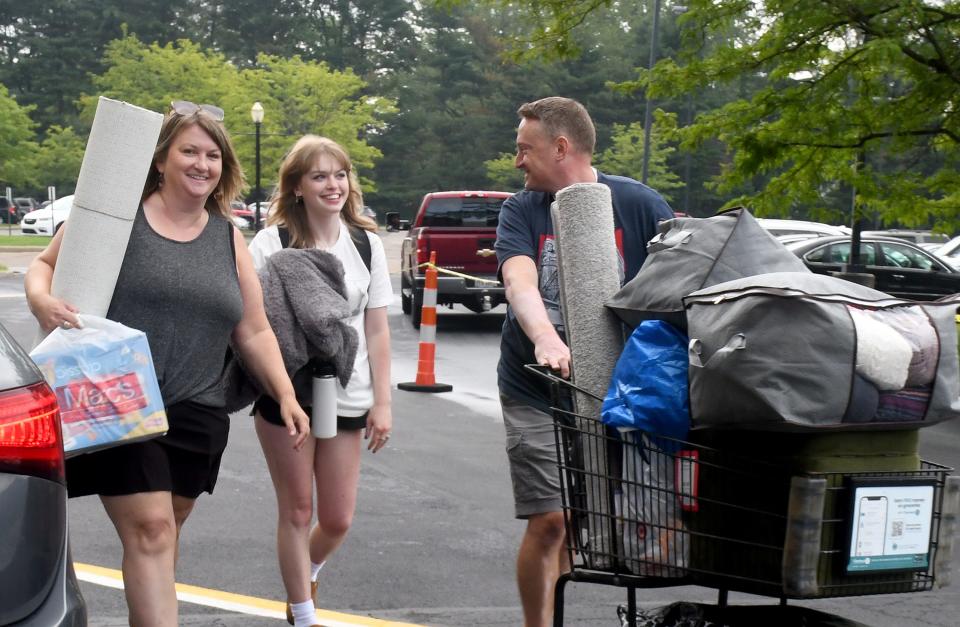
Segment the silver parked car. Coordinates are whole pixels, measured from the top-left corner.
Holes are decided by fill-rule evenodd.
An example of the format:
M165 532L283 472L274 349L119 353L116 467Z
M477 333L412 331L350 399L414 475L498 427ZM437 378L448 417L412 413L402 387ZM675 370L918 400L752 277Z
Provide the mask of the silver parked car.
M86 608L76 580L68 545L67 522L67 496L64 475L64 456L57 399L30 358L0 324L0 531L0 624L21 627L80 627L86 625Z

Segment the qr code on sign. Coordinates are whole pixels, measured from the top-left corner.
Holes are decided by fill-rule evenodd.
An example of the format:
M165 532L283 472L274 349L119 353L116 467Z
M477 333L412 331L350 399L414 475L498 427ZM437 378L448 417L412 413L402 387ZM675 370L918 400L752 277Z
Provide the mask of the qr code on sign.
M903 521L892 521L891 526L891 536L894 537L903 536Z

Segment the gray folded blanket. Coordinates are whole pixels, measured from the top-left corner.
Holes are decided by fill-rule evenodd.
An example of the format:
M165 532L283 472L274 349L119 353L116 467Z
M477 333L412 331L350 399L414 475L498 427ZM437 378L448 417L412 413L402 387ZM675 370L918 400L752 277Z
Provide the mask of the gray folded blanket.
M294 384L298 400L303 404L309 404L311 396L310 377L297 376L312 359L330 363L335 367L341 385L346 386L350 378L358 347L357 332L345 322L352 312L346 298L343 265L335 255L316 249L283 249L270 256L259 274L267 317L277 338L287 372ZM238 354L233 350L228 359L223 377L227 411L232 412L247 406L263 393L256 382L246 374Z

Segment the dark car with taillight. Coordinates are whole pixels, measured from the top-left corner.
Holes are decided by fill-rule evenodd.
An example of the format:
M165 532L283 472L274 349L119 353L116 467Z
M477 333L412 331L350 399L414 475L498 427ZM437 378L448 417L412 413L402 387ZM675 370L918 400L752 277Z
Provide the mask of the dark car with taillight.
M64 455L57 399L32 361L2 325L0 325L0 531L0 624L22 627L82 626L87 624L85 606L75 576L68 546L67 520L67 496L64 475Z
M16 204L10 199L4 196L0 196L0 223L7 224L14 224L20 221L20 215Z
M863 236L860 245L860 261L862 271L875 276L875 289L899 298L914 300L932 300L960 292L960 273L932 254L902 239L882 237ZM851 259L852 240L850 235L815 238L787 244L787 248L803 260L808 269L816 273L829 274L848 270Z

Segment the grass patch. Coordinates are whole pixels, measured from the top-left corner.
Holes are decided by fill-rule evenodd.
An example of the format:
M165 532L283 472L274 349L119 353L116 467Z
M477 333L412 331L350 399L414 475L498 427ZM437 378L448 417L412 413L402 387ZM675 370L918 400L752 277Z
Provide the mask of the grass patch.
M45 246L49 244L51 240L50 236L19 235L7 235L4 231L0 231L0 246Z
M8 269L5 265L1 264L0 265L0 273L3 273L8 271Z

